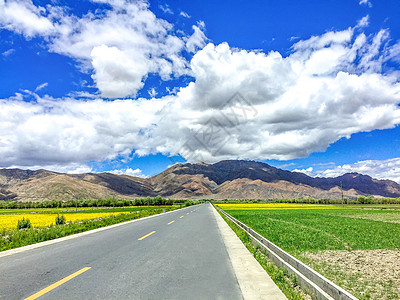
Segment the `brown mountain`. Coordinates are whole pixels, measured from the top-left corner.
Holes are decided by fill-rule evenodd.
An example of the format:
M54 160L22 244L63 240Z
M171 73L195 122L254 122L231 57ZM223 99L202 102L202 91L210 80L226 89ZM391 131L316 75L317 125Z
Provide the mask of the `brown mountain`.
M380 180L374 179L369 176L356 173L350 173L334 178L314 178L301 173L286 171L261 162L234 160L228 160L212 164L178 164L151 178L158 193L164 196L172 196L177 193L184 195L195 195L210 196L210 198L288 198L307 197L330 198L340 198L342 189L345 197L355 197L359 195L369 195L391 197L400 197L400 185L390 180Z
M84 199L106 198L111 196L119 198L130 198L160 195L171 198L207 198L222 199L226 198L237 199L262 198L262 199L315 197L320 198L341 198L342 189L345 197L356 197L360 195L369 195L391 197L400 197L400 185L390 180L378 180L365 175L350 173L334 178L313 178L301 173L286 171L261 162L232 160L219 162L214 164L177 164L157 175L150 178L142 178L106 173L94 173L70 175L43 170L34 171L15 169L0 169L0 200L7 200L11 199L25 201Z

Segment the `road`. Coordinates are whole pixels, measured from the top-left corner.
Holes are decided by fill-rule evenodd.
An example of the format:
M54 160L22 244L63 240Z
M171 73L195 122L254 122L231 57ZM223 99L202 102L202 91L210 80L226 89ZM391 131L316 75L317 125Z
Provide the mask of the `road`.
M65 241L0 258L0 299L24 299L41 292L40 299L242 299L241 292L210 205L202 204L181 210Z

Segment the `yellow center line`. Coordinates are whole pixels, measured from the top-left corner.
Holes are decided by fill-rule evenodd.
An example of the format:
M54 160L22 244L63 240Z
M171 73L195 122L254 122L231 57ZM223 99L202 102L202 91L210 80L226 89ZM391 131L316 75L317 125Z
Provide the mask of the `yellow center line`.
M85 267L78 271L53 284L42 290L25 299L26 300L33 300L38 298L52 290L61 285L72 279L77 276L85 272L90 269L92 268L90 267Z
M167 224L169 225L175 222L175 220L174 220L170 222Z
M185 216L180 216L180 218L183 218Z
M157 231L153 231L144 236L138 239L139 241L142 240L155 233Z

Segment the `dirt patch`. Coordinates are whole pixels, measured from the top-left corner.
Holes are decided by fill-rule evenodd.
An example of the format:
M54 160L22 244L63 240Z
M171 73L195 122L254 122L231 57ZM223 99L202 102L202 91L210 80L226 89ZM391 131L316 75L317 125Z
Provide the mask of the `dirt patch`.
M317 253L303 253L302 256L311 262L321 273L325 273L325 276L330 277L336 282L335 277L339 275L342 284L349 286L342 286L352 292L356 292L360 298L385 299L398 299L400 292L400 250L355 250L351 251L339 250L331 250L321 251ZM343 275L348 278L343 278Z
M396 223L400 224L400 213L371 213L373 214L365 213L367 214L357 215L346 215L342 217L349 217L354 218L365 219L390 223Z

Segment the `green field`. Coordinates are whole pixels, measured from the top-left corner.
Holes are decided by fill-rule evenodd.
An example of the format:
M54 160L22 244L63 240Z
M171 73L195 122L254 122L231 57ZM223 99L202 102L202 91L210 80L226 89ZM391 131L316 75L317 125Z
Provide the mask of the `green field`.
M373 207L350 207L328 206L322 209L314 208L307 206L300 208L296 207L278 208L251 209L251 204L246 205L245 209L231 205L220 205L226 212L252 228L263 236L306 263L330 279L343 287L361 299L399 299L400 273L400 267L398 262L400 258L400 211L387 206ZM386 268L382 268L383 263L387 263Z

